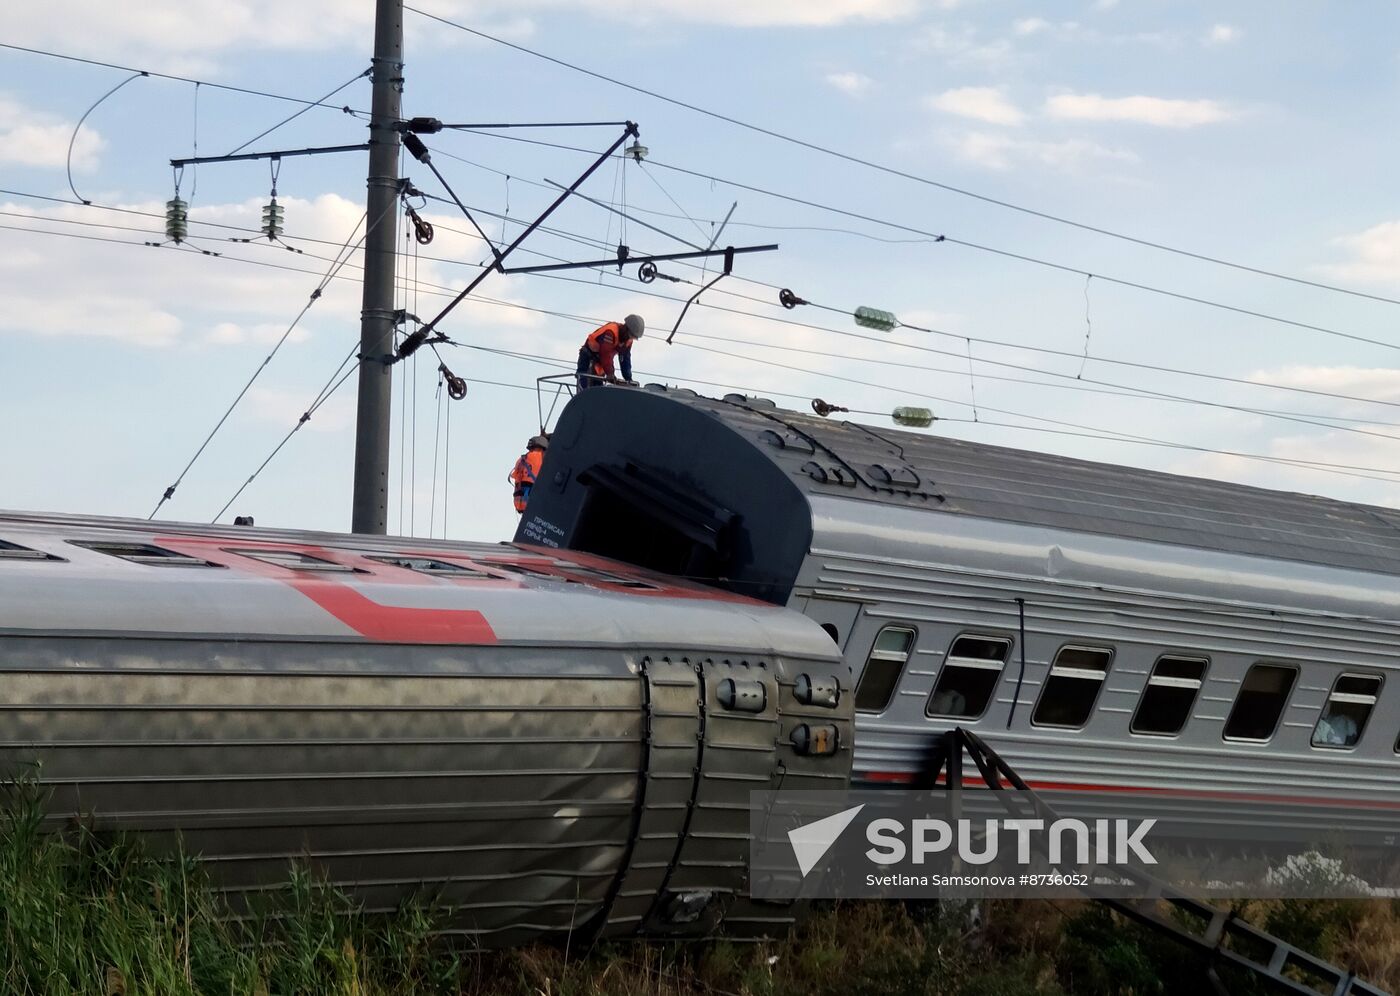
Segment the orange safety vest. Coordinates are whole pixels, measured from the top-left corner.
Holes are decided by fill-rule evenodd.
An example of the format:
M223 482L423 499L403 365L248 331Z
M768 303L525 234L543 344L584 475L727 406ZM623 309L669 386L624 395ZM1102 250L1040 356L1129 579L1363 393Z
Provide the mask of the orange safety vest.
M517 513L523 513L527 505L530 493L538 477L544 455L542 450L532 449L520 457L508 478L514 485L514 506Z
M633 340L623 338L624 324L611 321L599 327L586 338L584 348L592 357L592 365L588 372L598 377L610 377L614 375L614 355L622 350L630 353Z

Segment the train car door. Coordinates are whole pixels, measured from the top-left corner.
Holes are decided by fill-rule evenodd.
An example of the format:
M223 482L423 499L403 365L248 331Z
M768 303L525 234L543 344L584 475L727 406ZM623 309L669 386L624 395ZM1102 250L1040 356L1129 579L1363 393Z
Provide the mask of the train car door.
M796 606L802 613L820 624L844 654L861 609L861 602L815 597L811 597Z

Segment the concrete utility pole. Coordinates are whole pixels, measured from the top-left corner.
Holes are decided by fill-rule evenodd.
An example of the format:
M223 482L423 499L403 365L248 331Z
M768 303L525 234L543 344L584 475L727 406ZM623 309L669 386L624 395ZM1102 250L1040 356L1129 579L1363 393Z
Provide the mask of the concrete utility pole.
M369 227L365 241L358 403L352 518L352 530L357 533L385 534L387 527L387 495L391 406L391 367L378 361L393 350L396 238L397 232L395 203L399 192L398 161L399 157L403 58L402 0L376 0L376 13L366 223Z

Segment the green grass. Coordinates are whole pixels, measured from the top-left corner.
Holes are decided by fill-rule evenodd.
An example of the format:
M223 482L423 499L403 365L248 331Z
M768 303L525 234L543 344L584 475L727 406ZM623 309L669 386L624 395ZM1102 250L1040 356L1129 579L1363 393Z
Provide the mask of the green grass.
M821 907L787 939L759 944L714 941L686 944L540 945L495 952L470 951L436 933L447 912L413 902L391 915L367 915L304 867L290 866L286 882L245 915L234 917L194 857L150 853L139 839L98 833L81 824L57 834L43 829L41 796L31 782L6 785L0 811L0 992L7 996L571 996L1058 996L1147 996L1205 989L1200 969L1169 943L1093 904L1010 901L984 902L976 929L934 904L848 903ZM1356 963L1379 984L1400 984L1400 911L1392 904L1307 904L1305 909L1256 903L1252 919L1321 943L1329 955Z

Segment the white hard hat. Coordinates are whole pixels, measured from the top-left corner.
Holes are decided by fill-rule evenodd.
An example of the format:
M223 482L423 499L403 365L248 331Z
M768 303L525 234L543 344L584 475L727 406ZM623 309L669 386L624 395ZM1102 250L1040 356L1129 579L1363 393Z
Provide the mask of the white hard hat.
M635 314L630 314L624 319L624 324L630 336L639 339L644 336L645 328L644 320L639 316Z

